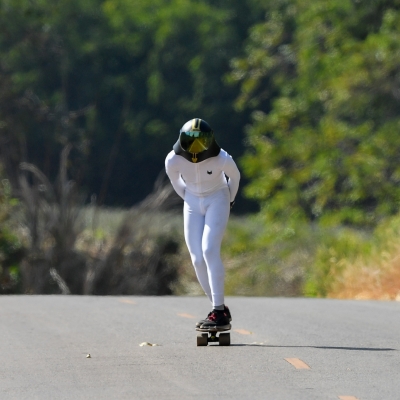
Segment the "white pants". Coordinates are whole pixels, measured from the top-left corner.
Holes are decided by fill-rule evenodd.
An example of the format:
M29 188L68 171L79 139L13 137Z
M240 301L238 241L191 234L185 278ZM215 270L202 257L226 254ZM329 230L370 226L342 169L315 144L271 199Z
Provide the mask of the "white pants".
M230 195L229 188L225 187L206 197L199 197L186 192L184 203L184 229L185 239L198 280L204 291L214 306L218 306L224 304L224 283L225 271L220 255L220 251L222 240L227 224L230 212Z

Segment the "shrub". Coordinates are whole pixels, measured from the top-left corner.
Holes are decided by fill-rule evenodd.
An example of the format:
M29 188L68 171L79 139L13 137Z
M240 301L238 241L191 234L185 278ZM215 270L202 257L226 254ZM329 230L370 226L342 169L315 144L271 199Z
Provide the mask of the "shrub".
M13 212L19 204L16 199L12 197L11 189L8 179L2 179L0 187L0 294L12 294L20 292L20 263L24 253L24 249L21 242L16 234L13 234L11 218Z

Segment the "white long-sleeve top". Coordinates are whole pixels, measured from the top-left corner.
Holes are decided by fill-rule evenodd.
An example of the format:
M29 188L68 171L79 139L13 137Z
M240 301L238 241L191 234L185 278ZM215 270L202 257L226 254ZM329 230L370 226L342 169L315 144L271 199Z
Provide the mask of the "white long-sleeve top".
M240 174L236 164L230 155L225 150L221 149L218 155L197 163L193 163L172 151L166 156L165 164L166 172L176 193L184 200L185 190L196 196L203 197L211 194L224 187L228 186L230 191L230 202L234 201L239 188Z

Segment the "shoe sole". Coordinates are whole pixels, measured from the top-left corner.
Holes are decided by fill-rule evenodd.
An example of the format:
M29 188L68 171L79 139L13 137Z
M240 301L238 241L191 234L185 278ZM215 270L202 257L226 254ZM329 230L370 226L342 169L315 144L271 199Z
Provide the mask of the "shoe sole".
M202 324L203 324L208 321L205 320L204 321L200 323L196 323L196 328L200 328ZM231 323L232 319L232 318L230 318L229 320Z
M198 327L196 329L197 331L206 332L215 332L231 330L231 324L228 325L227 325L216 327L204 327L206 328Z

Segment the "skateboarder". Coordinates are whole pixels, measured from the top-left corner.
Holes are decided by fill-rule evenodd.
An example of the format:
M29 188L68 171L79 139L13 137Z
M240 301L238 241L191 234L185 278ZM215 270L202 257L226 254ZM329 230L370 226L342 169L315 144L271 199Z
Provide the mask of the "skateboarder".
M195 328L206 331L211 330L225 330L230 329L231 313L224 303L224 281L225 273L220 254L221 243L232 207L239 187L240 173L231 156L216 143L213 131L207 122L199 118L195 118L185 123L180 131L179 138L166 158L165 163L166 172L176 192L184 201L184 236L198 280L212 304L213 308L205 320L199 321Z

